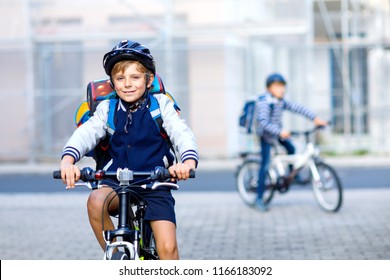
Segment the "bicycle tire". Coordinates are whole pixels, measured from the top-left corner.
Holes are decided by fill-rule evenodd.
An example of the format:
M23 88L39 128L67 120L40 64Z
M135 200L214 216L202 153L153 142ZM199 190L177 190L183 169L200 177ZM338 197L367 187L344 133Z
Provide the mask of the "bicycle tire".
M236 183L239 194L242 199L246 204L250 206L254 206L257 196L257 192L258 176L260 165L259 161L255 159L249 159L244 161L242 165L238 168ZM263 194L263 200L264 204L269 204L273 197L274 192L274 188L271 182L269 171L266 178L265 190Z
M129 260L129 258L127 254L121 251L119 251L115 252L111 257L110 260Z
M336 172L332 167L325 163L320 162L315 164L317 169L320 176L320 182L315 182L312 178L312 185L315 197L321 208L326 211L331 212L337 212L341 208L343 199L342 188L341 182Z
M149 255L146 259L151 260L157 260L159 259L157 249L155 238L153 233L152 231L150 238L148 246L148 249L147 249L150 254Z
M159 259L157 249L156 243L153 231L151 229L149 224L145 224L142 240L142 244L140 248L140 255L142 259L147 260L157 260Z

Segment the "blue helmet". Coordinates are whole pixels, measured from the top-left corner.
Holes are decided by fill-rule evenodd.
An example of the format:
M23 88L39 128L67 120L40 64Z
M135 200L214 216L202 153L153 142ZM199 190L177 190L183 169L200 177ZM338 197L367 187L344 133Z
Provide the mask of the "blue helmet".
M104 55L103 62L103 66L107 75L111 77L111 72L115 64L120 61L125 60L133 60L138 61L142 64L148 69L155 75L156 71L154 58L151 54L149 49L143 45L137 42L128 40L123 40L116 45L112 50Z
M277 73L272 73L274 74L269 75L266 80L266 87L269 87L272 83L277 82L284 84L287 84L286 80L284 78L281 74Z

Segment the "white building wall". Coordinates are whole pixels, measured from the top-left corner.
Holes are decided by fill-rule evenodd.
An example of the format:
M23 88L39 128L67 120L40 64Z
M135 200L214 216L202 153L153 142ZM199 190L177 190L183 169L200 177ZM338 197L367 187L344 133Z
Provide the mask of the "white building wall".
M187 119L198 139L201 155L205 157L232 157L240 151L256 145L252 138L240 134L237 124L239 114L245 98L264 91L265 77L272 72L281 72L289 80L287 97L310 107L325 119L329 119L332 109L330 72L329 45L307 44L310 30L306 15L307 7L303 7L302 1L235 0L159 1L120 1L98 0L89 5L82 1L1 0L0 7L3 12L0 22L0 73L1 77L0 94L6 102L1 104L0 117L6 120L12 116L12 121L5 123L7 133L0 141L0 159L11 158L28 158L32 152L41 157L44 140L51 145L44 155L57 157L63 144L73 128L73 112L84 97L86 84L91 80L105 77L101 63L102 56L120 39L136 39L148 45L156 57L159 68L168 88L184 106L183 116ZM375 9L365 22L370 31L369 42L369 90L370 128L369 135L358 136L330 135L324 143L345 151L363 146L375 151L390 152L389 138L387 134L389 119L389 51L384 49L383 38L389 40L389 6L385 9ZM81 67L80 85L68 90L59 89L48 93L35 85L35 103L31 112L31 74L37 80L37 73L28 72L28 54L25 47L29 41L36 46L45 43L51 43L58 54L53 56L57 63L64 63L62 54L68 51L62 44L66 42L80 44L80 63L74 68ZM64 105L50 108L55 119L46 122L41 107L46 93L53 99L62 96ZM301 117L285 114L286 127L303 129L308 124ZM52 131L51 139L42 138L41 131ZM188 82L177 81L177 73L184 74ZM44 61L37 61L34 69L44 66ZM36 48L33 56L38 57L40 49ZM32 28L31 39L28 35L28 28ZM55 124L48 130L47 123ZM284 9L280 8L279 2L283 2ZM32 135L31 124L35 126ZM29 26L29 16L33 24Z

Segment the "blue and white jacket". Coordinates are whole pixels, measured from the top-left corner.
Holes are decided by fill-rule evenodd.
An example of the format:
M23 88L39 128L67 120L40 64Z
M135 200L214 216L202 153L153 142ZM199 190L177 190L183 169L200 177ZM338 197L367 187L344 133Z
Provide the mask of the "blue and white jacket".
M260 96L256 105L257 125L257 133L261 138L270 143L278 139L283 127L282 122L282 114L284 110L288 110L302 115L306 117L311 120L313 120L316 118L316 114L306 107L291 101L289 101L283 98L279 99L275 97L270 93L266 92L265 94Z
M126 108L121 100L119 100L116 115L117 123L115 131L111 139L109 150L112 160L105 169L110 170L115 170L119 167L142 171L143 170L151 170L157 166L163 166L168 167L173 164L173 156L166 142L162 137L147 107L140 108L132 114L130 122L126 122L127 118ZM156 96L159 105L163 122L163 127L167 133L174 148L176 153L183 163L186 159L193 159L198 162L198 151L195 137L190 129L176 111L171 100L166 95L158 94ZM78 161L95 147L101 140L105 138L108 130L107 122L109 106L109 100L100 102L93 116L76 130L65 145L62 156L69 155ZM127 124L127 133L123 130Z

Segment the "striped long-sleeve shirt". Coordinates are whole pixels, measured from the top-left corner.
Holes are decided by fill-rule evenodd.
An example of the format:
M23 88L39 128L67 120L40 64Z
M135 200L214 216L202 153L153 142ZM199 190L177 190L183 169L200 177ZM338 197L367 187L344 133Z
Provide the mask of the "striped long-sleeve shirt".
M283 98L281 99L274 97L268 92L264 93L266 94L260 96L258 101L256 105L257 119L257 134L261 136L265 141L271 142L277 139L282 130L282 114L284 110L288 110L302 115L314 121L316 114L306 107L291 101L289 101Z

